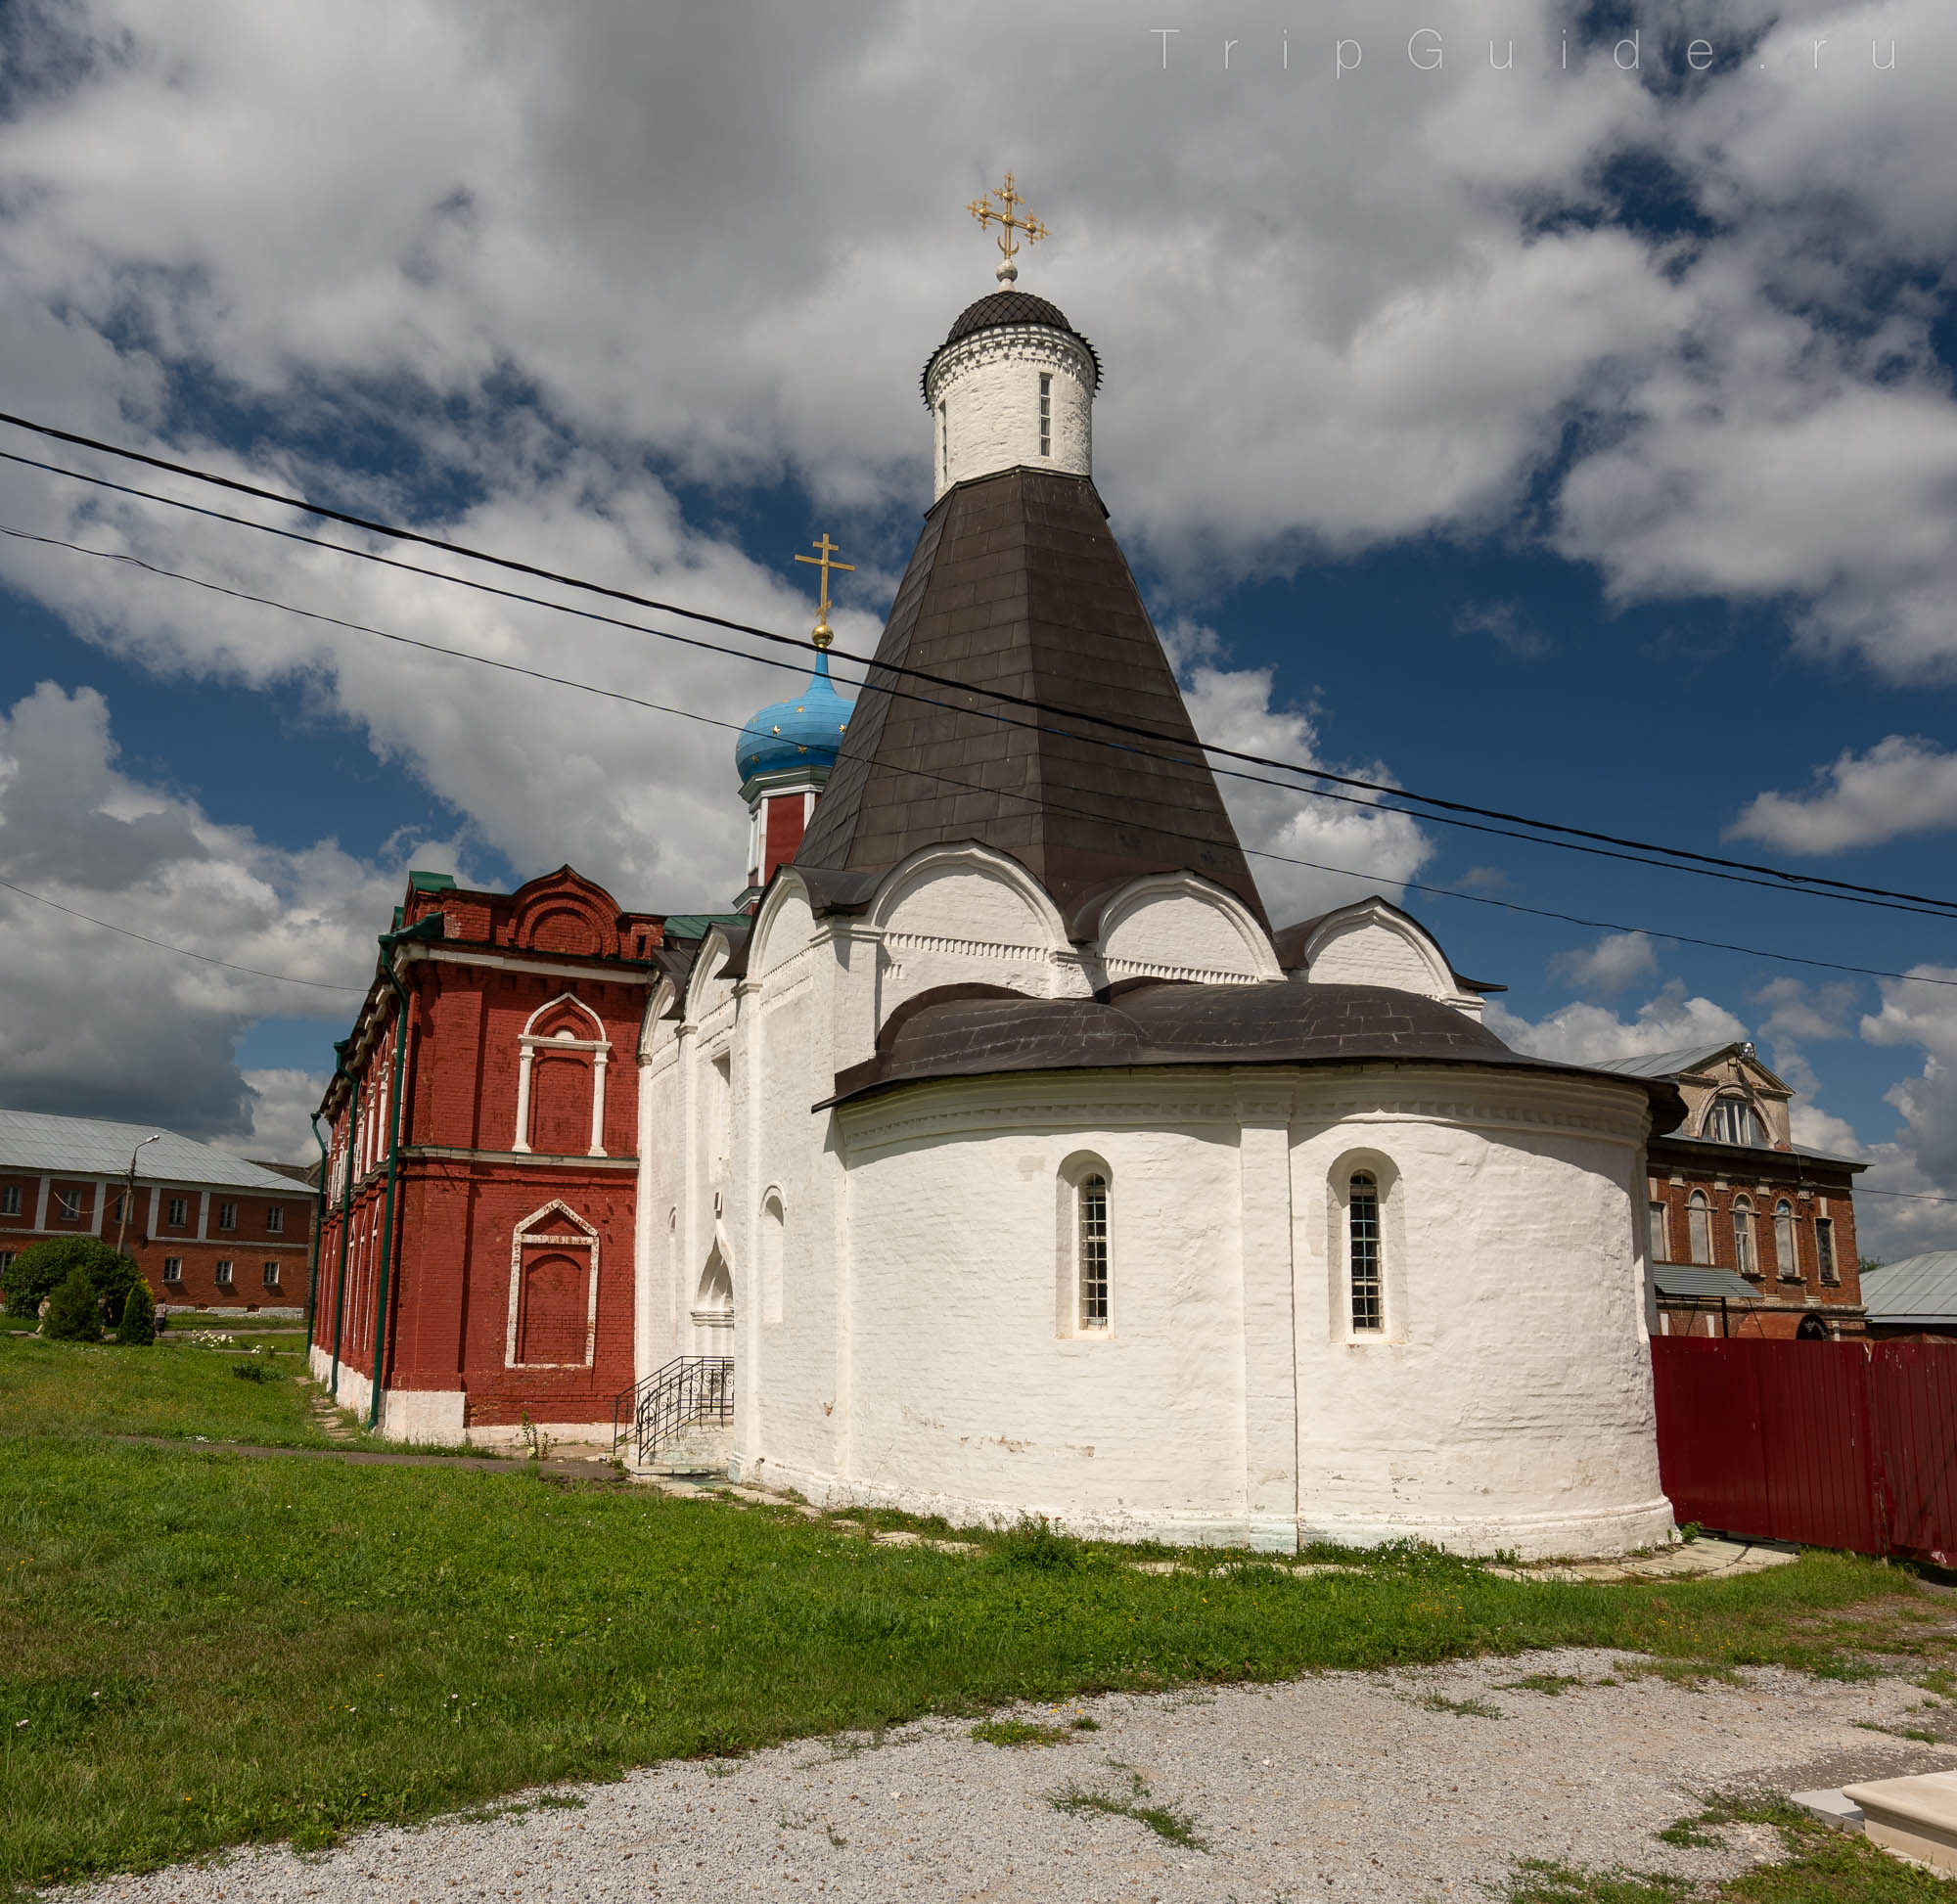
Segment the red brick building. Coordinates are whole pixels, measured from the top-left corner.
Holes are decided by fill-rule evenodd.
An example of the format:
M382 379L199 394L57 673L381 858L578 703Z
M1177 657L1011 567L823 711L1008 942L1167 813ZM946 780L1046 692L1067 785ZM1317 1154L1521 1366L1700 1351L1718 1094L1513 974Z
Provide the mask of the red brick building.
M634 1209L639 1144L636 1047L672 921L621 910L608 893L566 867L510 894L462 890L447 876L416 873L383 945L380 967L321 1109L331 1136L312 1354L317 1375L392 1437L433 1441L514 1437L525 1417L559 1436L610 1424L614 1396L634 1383ZM373 1404L376 1358L383 1371L383 1405Z
M1649 1142L1647 1202L1651 1251L1662 1333L1829 1339L1865 1334L1852 1196L1859 1162L1796 1148L1791 1136L1790 1111L1794 1091L1762 1064L1751 1044L1737 1042L1611 1063L1596 1067L1672 1080L1686 1103L1687 1118L1677 1131Z
M137 1261L158 1302L171 1306L300 1313L305 1302L316 1196L291 1176L154 1126L0 1110L0 1269L29 1244L51 1236L89 1236L122 1248ZM133 1197L128 1189L131 1158L136 1164Z

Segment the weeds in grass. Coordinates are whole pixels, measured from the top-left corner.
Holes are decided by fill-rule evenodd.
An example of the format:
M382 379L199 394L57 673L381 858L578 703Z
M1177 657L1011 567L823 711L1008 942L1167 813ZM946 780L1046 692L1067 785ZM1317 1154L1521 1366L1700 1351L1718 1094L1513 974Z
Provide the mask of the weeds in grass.
M1058 1532L1044 1517L1024 1516L992 1545L993 1557L1008 1565L1045 1572L1070 1571L1081 1566L1086 1551L1086 1544L1077 1538Z
M1068 1742L1073 1728L1013 1719L992 1719L974 1726L969 1734L974 1740L1003 1747L1032 1747L1054 1745Z
M1957 1675L1947 1668L1936 1667L1919 1675L1915 1683L1927 1691L1953 1700L1957 1700Z
M1563 1865L1527 1859L1518 1866L1511 1881L1508 1904L1657 1904L1693 1895L1695 1887L1690 1882L1660 1874L1637 1875L1620 1872L1602 1874L1580 1872Z
M281 1379L276 1371L262 1364L242 1362L232 1365L230 1372L234 1378L256 1383L272 1383Z
M1098 1732L1101 1728L1099 1724L1091 1715L1082 1714L1076 1716L1071 1722L1071 1729L1081 1732Z
M1501 1719L1506 1715L1497 1707L1486 1701L1476 1699L1461 1700L1450 1700L1436 1693L1422 1697L1417 1702L1428 1710L1489 1719Z
M1713 1835L1719 1828L1757 1817L1757 1807L1750 1807L1728 1798L1714 1797L1698 1813L1679 1820L1655 1834L1660 1841L1683 1848L1720 1848L1724 1841Z
M1197 1834L1194 1818L1170 1806L1150 1802L1153 1795L1139 1774L1128 1771L1130 1790L1126 1794L1114 1794L1070 1784L1047 1800L1058 1811L1073 1816L1097 1814L1125 1817L1142 1824L1164 1840L1190 1850L1207 1851L1206 1842Z
M1857 1728L1921 1743L1934 1744L1942 1743L1936 1733L1927 1729L1889 1726L1871 1721L1853 1721L1853 1725Z
M1558 1697L1570 1689L1582 1686L1584 1682L1580 1676L1539 1672L1511 1681L1494 1683L1494 1690L1525 1690L1551 1697Z

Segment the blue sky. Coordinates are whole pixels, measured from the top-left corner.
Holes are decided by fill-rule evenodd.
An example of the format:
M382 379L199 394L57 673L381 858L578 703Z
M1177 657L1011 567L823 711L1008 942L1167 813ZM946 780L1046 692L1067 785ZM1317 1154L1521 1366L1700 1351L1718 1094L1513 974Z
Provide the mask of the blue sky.
M342 14L93 0L9 14L0 142L0 405L777 628L806 625L805 576L789 558L825 527L859 561L838 628L868 649L929 496L917 368L994 261L959 207L1009 163L1057 236L1021 265L1103 352L1095 475L1209 738L1491 805L1880 884L1953 893L1954 476L1953 159L1941 117L1957 47L1934 4L1578 7L1548 0L1451 0L1437 71L1409 57L1433 8L1191 8L1170 59L1115 6L1078 8L1029 73L994 9L736 8L702 14L599 6L569 22L432 2ZM568 859L651 910L722 905L740 884L743 826L727 736L402 651L54 549L0 545L0 875L77 909L285 978L224 977L3 894L11 1029L0 1031L0 1102L158 1117L260 1153L304 1154L304 1113L410 864L506 885ZM1463 971L1509 984L1498 1024L1515 1043L1575 1059L1748 1034L1804 1094L1806 1142L1869 1158L1871 1189L1957 1195L1957 987L1857 978L1404 891L1408 878L1553 911L1898 973L1957 974L1937 921L1586 859L1528 843L1233 791L1246 843L1360 870L1346 880L1253 861L1280 917L1380 888L1429 920ZM738 718L781 691L778 677L0 467L0 522L117 550L332 613ZM1940 1204L1893 1197L1864 1217L1892 1249L1957 1239ZM1517 68L1497 74L1482 49L1514 39Z

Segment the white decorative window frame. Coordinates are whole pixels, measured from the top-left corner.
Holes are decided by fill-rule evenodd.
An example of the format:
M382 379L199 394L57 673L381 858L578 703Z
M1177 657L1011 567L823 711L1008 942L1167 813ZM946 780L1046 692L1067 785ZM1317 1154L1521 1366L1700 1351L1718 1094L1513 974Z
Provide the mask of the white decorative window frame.
M1104 1154L1082 1151L1069 1155L1056 1173L1056 1336L1060 1340L1106 1341L1115 1337L1119 1286L1115 1218L1115 1172ZM1084 1316L1082 1203L1086 1184L1098 1178L1103 1188L1106 1233L1104 1237L1106 1295L1104 1319L1090 1323Z
M513 1153L532 1154L527 1128L530 1111L533 1062L536 1051L585 1051L593 1054L593 1087L589 1156L604 1156L605 1088L607 1068L612 1047L597 1013L569 991L547 1002L529 1017L520 1037L518 1099ZM589 1019L596 1032L595 1038L583 1039L539 1035L534 1029L540 1021L566 1004Z
M600 1241L598 1232L560 1200L554 1200L521 1221L513 1230L511 1285L506 1337L506 1369L589 1368L594 1362ZM525 1247L547 1246L586 1250L588 1261L588 1292L584 1355L581 1361L570 1363L538 1363L519 1361L517 1353L522 1309L523 1254ZM558 1214L576 1230L543 1233L533 1227Z

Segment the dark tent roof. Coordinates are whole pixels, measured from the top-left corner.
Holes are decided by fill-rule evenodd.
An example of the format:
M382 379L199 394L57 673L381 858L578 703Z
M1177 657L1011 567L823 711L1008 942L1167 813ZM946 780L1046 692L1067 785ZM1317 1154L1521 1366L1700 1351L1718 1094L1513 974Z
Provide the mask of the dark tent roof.
M1386 987L1291 981L1251 984L1196 984L1139 980L1103 998L1038 999L985 986L953 986L923 994L895 1010L879 1035L876 1057L836 1075L834 1103L901 1083L1026 1071L1192 1065L1468 1064L1486 1067L1596 1077L1593 1071L1515 1053L1482 1025L1436 1000ZM1685 1108L1667 1080L1612 1079L1646 1091L1657 1130L1674 1128Z
M1111 885L1149 873L1186 869L1234 893L1265 924L1263 906L1166 659L1091 479L1019 468L957 485L933 507L904 576L837 763L795 861L821 911L864 904L882 876L923 846L970 839L1013 856L1044 886L1066 917ZM888 673L890 663L1036 700L1058 712L1040 713ZM1096 717L1134 724L1162 739L1141 741L1098 727Z

